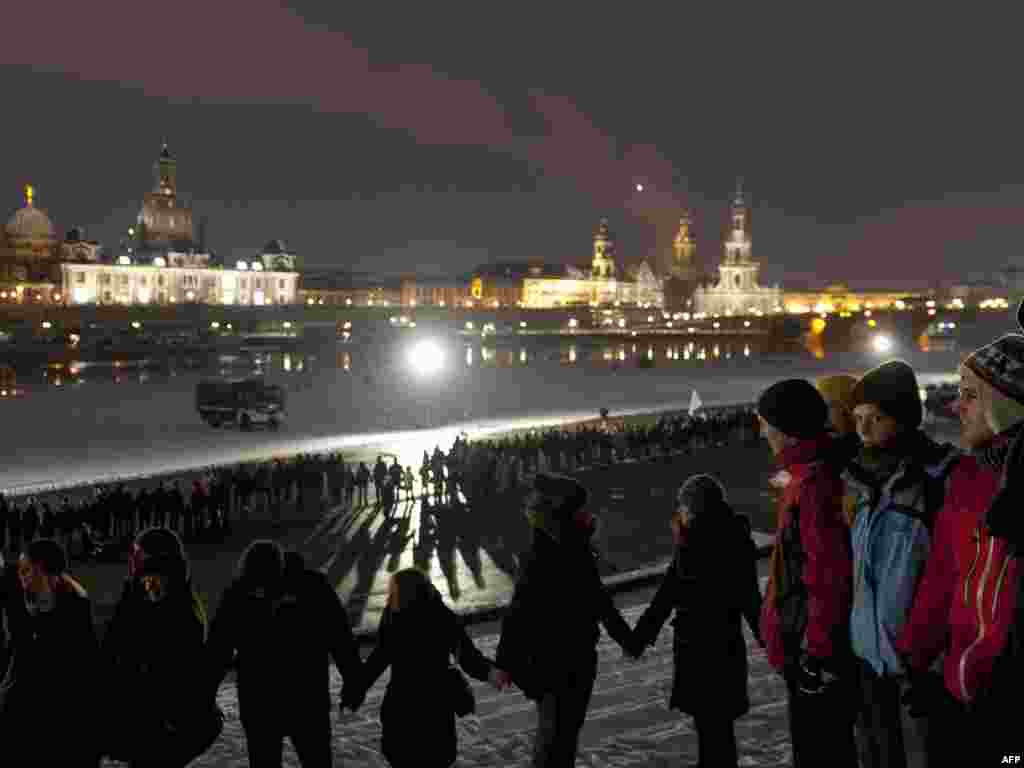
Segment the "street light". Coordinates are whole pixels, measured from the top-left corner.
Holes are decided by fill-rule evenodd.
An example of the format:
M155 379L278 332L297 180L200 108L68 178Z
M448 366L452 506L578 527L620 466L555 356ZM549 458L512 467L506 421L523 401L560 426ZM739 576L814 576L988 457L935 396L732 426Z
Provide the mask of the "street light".
M891 337L885 334L879 333L874 336L872 340L872 345L876 353L884 355L889 353L893 347L893 341Z

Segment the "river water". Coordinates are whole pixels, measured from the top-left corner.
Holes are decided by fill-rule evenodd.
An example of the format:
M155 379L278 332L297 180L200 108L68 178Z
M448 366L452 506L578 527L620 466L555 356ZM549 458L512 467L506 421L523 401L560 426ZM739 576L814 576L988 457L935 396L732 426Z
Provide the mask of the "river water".
M473 435L537 423L550 424L595 417L602 406L616 413L687 407L694 389L706 405L751 401L769 383L784 376L814 376L836 371L860 372L882 360L877 356L807 349L798 344L760 339L694 340L638 337L615 341L599 338L544 337L472 338L433 338L426 348L417 348L418 339L333 344L307 350L151 357L139 360L80 360L48 365L14 360L0 367L0 420L5 438L0 446L0 488L24 490L53 483L88 482L102 477L158 472L308 450L401 447L402 461L418 460L422 450L449 443L460 430ZM279 434L210 428L200 420L193 404L196 382L208 375L262 376L285 387L288 393L288 419ZM922 385L953 373L957 361L955 353L899 349L892 352L911 361L923 374Z

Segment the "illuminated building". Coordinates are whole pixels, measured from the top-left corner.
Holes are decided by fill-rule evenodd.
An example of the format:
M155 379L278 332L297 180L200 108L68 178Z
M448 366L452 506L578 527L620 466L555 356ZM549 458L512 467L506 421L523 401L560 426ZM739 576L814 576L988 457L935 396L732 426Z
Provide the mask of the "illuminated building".
M923 294L914 292L877 290L867 291L852 291L845 284L837 283L828 286L822 290L788 291L784 292L782 301L785 311L792 314L860 312L864 310L890 310L898 308L897 301L906 307L923 299Z
M101 261L102 253L102 247L100 243L86 239L84 229L79 226L68 231L64 240L59 247L59 261L64 262L91 263L97 263Z
M317 270L303 273L298 291L298 303L309 306L320 305L345 306L400 306L402 297L400 285L394 281L380 281L369 275L333 270Z
M680 222L678 231L673 240L673 256L670 275L674 278L684 281L696 281L699 277L699 268L696 262L696 242L693 235L691 218L689 210L684 210Z
M409 307L422 306L444 306L448 307L463 306L467 299L472 299L471 289L472 281L462 278L411 276L406 276L401 279L399 291L401 305Z
M179 200L177 190L177 164L165 143L154 166L154 187L144 197L143 204L121 254L108 260L100 258L90 261L77 258L60 263L60 292L64 302L72 304L162 304L199 303L256 306L295 303L297 296L296 256L279 240L271 240L257 258L223 265L200 243L195 243L192 210ZM71 255L81 244L68 243L62 254Z
M53 225L45 211L36 207L35 190L30 184L25 186L25 206L14 211L7 221L0 244L0 283L29 282L46 281L51 278L55 263L56 240L53 231Z
M758 284L760 264L752 259L752 242L750 232L750 213L743 196L742 187L740 182L731 207L730 228L725 240L723 258L718 268L720 277L715 285L707 287L698 287L694 293L693 304L697 313L726 315L730 314L739 315L774 312L781 307L782 293L778 285L768 288Z
M693 309L693 297L697 288L706 283L697 260L697 246L689 210L684 210L673 243L673 252L668 276L664 283L664 302L666 307L688 310Z
M612 305L616 303L624 305L648 304L661 307L664 300L663 283L644 260L625 271L625 275L621 275L616 256L615 244L606 219L602 218L593 238L593 254L589 270L570 267L529 266L521 280L521 301L526 308L546 309L576 305Z

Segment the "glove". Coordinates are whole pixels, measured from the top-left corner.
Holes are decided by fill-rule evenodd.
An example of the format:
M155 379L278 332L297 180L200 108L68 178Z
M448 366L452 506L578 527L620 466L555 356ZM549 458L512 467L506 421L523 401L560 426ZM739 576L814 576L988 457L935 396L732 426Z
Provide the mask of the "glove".
M824 661L805 652L801 656L795 670L797 688L802 693L808 695L818 695L824 692L827 687L837 681L837 676L826 670Z

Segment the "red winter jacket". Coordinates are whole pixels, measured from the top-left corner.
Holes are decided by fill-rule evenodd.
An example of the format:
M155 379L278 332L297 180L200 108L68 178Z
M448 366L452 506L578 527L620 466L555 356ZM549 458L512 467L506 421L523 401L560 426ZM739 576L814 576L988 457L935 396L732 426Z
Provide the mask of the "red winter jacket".
M984 516L999 485L998 473L970 457L961 461L950 476L950 486L936 524L933 545L909 619L896 643L897 649L907 657L911 666L919 670L927 668L940 652L945 651L944 677L947 690L964 704L968 703L989 684L994 663L1006 644L1008 629L1014 620L1019 564L1010 554L1006 540L990 536L984 524Z
M852 565L849 531L842 514L843 484L834 465L824 460L832 445L831 438L824 437L802 441L784 450L777 462L791 477L780 498L779 521L767 593L762 608L760 628L770 664L778 671L797 661L802 649L823 662L848 653L848 625L851 607Z

